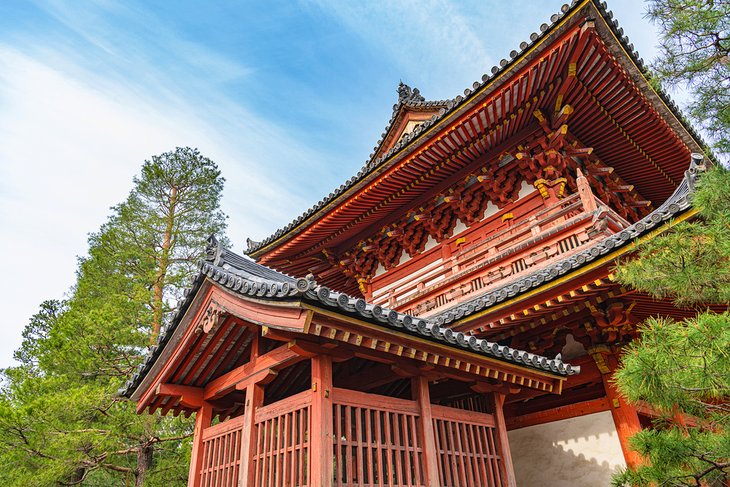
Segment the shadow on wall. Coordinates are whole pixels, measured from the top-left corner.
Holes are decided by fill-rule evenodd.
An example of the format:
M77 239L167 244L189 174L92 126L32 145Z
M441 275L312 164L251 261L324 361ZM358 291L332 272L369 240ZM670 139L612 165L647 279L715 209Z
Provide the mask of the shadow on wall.
M516 477L519 485L538 485L546 487L586 487L609 486L612 474L625 465L620 445L610 412L606 411L580 417L509 431L509 437Z

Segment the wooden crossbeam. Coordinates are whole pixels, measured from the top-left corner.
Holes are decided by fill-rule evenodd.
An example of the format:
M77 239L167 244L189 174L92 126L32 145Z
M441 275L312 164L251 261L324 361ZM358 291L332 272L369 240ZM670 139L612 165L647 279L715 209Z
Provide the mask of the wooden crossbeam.
M158 397L170 397L173 405L176 401L180 405L186 408L197 409L202 407L204 400L204 392L203 388L173 384L162 383L157 385L155 393Z
M241 390L251 383L261 383L271 379L271 374L285 367L290 366L306 358L291 350L287 343L263 355L253 358L252 361L237 368L208 383L205 388L204 399L209 400L218 398L236 389Z

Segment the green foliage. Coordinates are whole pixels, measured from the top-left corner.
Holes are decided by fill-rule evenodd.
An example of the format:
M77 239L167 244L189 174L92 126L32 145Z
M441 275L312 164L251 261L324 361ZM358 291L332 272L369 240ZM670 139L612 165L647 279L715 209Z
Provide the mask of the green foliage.
M186 484L192 427L190 420L136 415L134 404L116 396L116 392L135 370L145 354L156 311L161 308L158 297L173 301L201 258L207 235L223 232L226 220L218 208L223 181L215 164L192 149L178 149L146 161L128 199L117 207L98 233L90 235L88 256L79 260L76 284L68 301L46 301L25 329L22 347L15 353L20 365L4 370L0 403L0 477L6 486L86 485L91 486L128 485L166 486Z
M632 438L632 446L649 460L647 464L614 477L614 485L710 485L730 478L730 312L715 313L706 309L708 303L727 307L730 300L730 172L717 166L701 177L693 201L700 211L701 219L676 226L671 232L650 240L639 247L637 259L620 265L617 274L620 281L657 297L672 297L678 304L695 307L695 315L679 322L663 316L649 319L640 327L640 339L627 347L616 380L620 391L631 402L647 402L664 416L655 421L655 428L643 431ZM684 427L671 420L679 413L695 418L696 425Z
M689 105L690 116L707 131L716 142L715 146L720 152L730 153L730 2L726 0L650 0L647 13L650 19L659 25L661 33L660 56L653 64L653 68L661 81L668 85L687 84L694 99Z
M718 166L704 174L698 184L697 192L693 195L693 204L700 209L703 221L677 224L673 231L661 237L649 240L639 248L638 259L617 267L618 279L657 298L673 298L681 307L698 303L730 303L730 215L730 171Z

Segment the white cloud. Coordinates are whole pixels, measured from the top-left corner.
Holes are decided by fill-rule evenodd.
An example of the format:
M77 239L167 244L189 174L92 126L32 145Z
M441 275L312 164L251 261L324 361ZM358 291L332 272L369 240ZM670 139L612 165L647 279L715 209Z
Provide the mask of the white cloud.
M12 352L19 344L21 330L42 300L61 297L73 282L77 255L85 254L87 234L98 229L109 213L109 207L123 200L131 187L131 180L145 158L181 145L195 146L218 163L228 181L222 206L231 216L229 233L240 246L245 236L263 237L292 217L292 211L305 207L302 199L277 186L276 164L265 164L267 155L287 162L314 160L315 156L291 141L266 150L265 141L286 139L275 126L222 99L209 98L199 104L178 92L181 103L170 102L170 97L157 98L155 91L141 96L139 91L68 63L60 70L52 66L58 60L59 52L38 60L8 46L0 45L0 133L4 135L0 148L0 224L4 237L0 242L4 278L0 286L0 293L5 322L1 325L5 338L0 344L0 366L10 365Z
M356 33L399 67L406 77L414 77L403 81L418 85L445 84L453 89L451 81L461 83L470 76L475 76L475 66L483 69L494 64L494 58L485 46L483 33L478 32L468 15L469 9L458 3L441 0L411 0L395 2L384 0L361 2L344 2L336 0L312 0L304 3L316 6L328 15L332 15L348 29ZM442 68L428 70L423 68L439 66ZM449 93L444 96L453 97L459 93Z

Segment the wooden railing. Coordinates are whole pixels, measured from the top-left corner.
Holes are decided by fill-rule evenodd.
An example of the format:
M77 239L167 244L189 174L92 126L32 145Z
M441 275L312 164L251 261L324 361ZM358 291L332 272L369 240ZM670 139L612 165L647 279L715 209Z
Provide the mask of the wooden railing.
M334 411L335 485L339 487L368 486L418 487L423 486L423 456L418 418L419 410L416 402L342 389L334 389L333 394Z
M433 425L439 464L440 487L498 487L504 485L504 473L502 459L499 453L498 441L494 417L489 414L460 410L436 405L432 405Z
M311 424L312 391L306 391L275 403L256 409L255 448L252 457L254 487L304 487L308 485L311 462L334 462L334 487L422 487L426 486L424 436L421 426L420 408L417 402L337 388L333 388L333 456L329 458L311 458L309 453ZM440 487L500 487L504 485L505 474L493 415L430 404L433 424L436 458L431 460L437 464ZM203 467L200 473L200 485L206 487L230 487L238 485L241 456L241 439L245 417L241 416L206 429L203 433Z
M396 309L413 316L425 316L498 286L507 279L531 272L556 257L574 252L595 240L629 225L626 221L597 199L596 205L602 218L606 220L606 229L598 232L589 231L594 225L594 213L584 211L584 204L576 193L546 208L512 221L507 227L472 244L458 249L449 257L424 266L416 272L398 279L395 283L373 291L373 302Z
M253 458L254 478L254 487L303 487L309 484L309 468L310 464L309 449L311 407L312 397L310 390L298 394L264 407L258 408L256 412L256 445Z
M237 485L241 458L241 437L243 426L243 415L207 428L203 432L203 465L200 475L200 486L205 487L225 487Z

